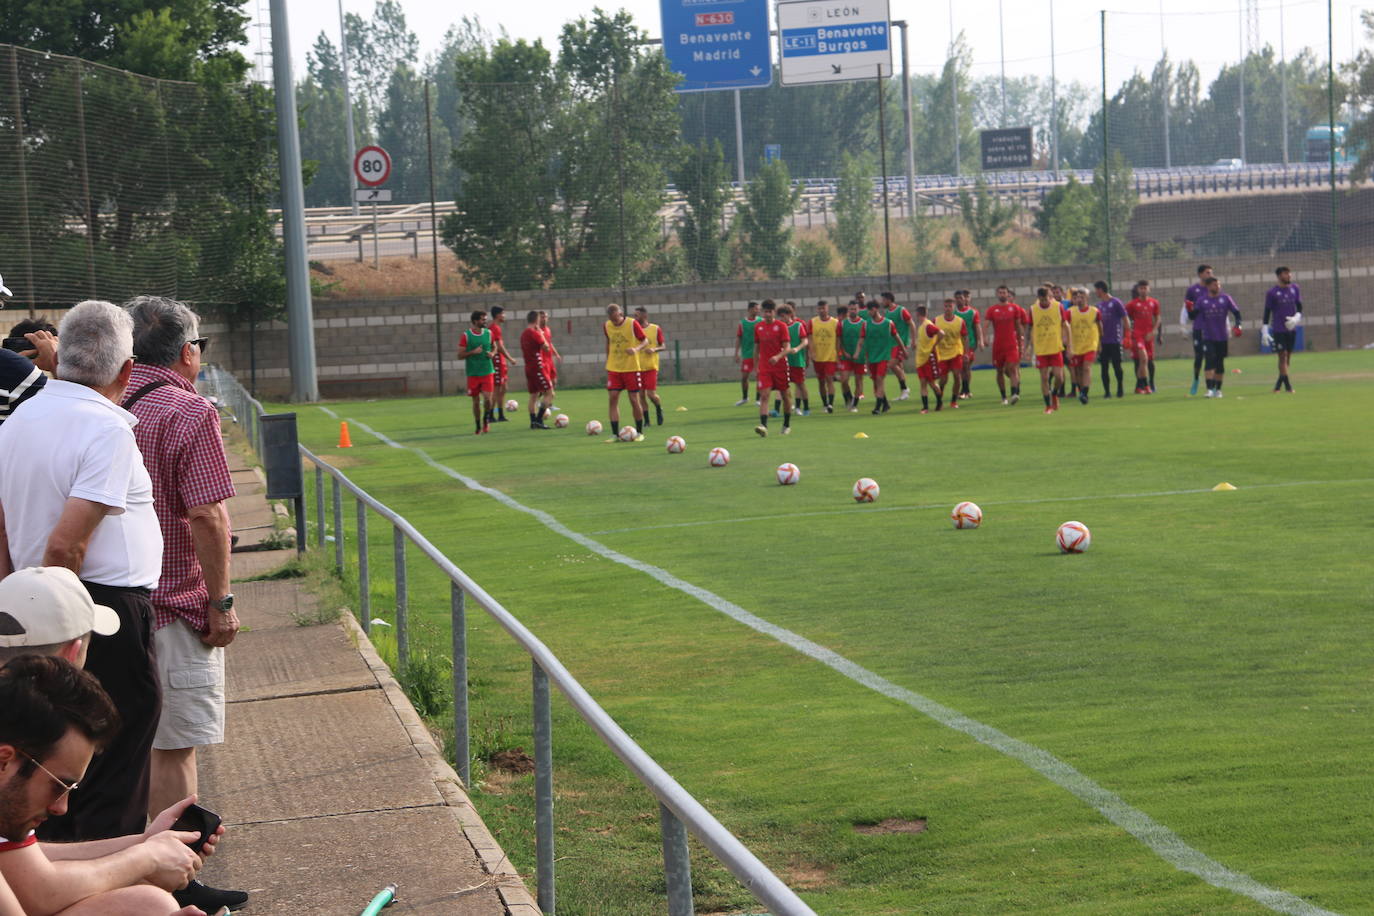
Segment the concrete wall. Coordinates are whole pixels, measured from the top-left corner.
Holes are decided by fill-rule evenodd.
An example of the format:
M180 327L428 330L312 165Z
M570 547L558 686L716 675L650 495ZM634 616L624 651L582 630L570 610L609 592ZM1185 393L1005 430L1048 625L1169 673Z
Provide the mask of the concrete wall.
M319 387L323 397L386 396L437 391L435 309L432 301L412 298L362 301L321 301L314 304ZM680 375L683 381L733 380L738 375L732 356L735 328L747 299L795 300L808 318L818 297L845 303L859 287L875 297L884 287L882 277L798 281L721 283L630 290L630 306L644 305L669 338L660 378L669 385ZM505 306L508 348L518 356L518 336L528 309L548 310L556 344L564 357L560 381L571 387L604 383L604 305L619 298L615 289L462 295L440 299L439 329L445 393L459 391L464 377L455 344L472 310ZM1052 277L1065 284L1089 285L1100 276L1100 268L1065 268L893 277L893 288L901 304L938 303L954 287L968 287L981 309L994 300L995 286L1004 282L1012 286L1020 303L1031 304L1036 283ZM1194 262L1152 262L1115 268L1113 281L1123 299L1135 279L1150 278L1154 294L1165 306L1165 357L1191 354L1191 345L1176 324L1184 290L1194 279ZM1343 346L1358 347L1374 342L1374 249L1344 252L1341 270ZM1321 351L1336 346L1330 257L1294 255L1284 260L1304 290L1307 347ZM1244 312L1250 332L1233 346L1232 353L1257 352L1264 293L1273 283L1273 259L1214 261L1216 272ZM285 324L275 322L256 329L256 392L265 397L288 397L290 390ZM204 330L216 338L211 358L249 382L250 332L209 323ZM517 369L515 385L524 385Z

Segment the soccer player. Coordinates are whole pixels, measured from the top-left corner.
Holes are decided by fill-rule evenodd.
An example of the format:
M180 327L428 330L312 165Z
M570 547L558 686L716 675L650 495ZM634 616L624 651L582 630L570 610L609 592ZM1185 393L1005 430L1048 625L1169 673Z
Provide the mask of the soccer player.
M468 396L472 399L472 409L475 422L475 435L488 433L491 414L491 401L494 390L494 343L491 329L487 327L487 312L477 309L470 314L470 328L460 335L457 358L465 360Z
M489 329L493 337L494 391L488 417L488 422L508 422L505 416L504 405L507 391L509 371L513 358L504 346L503 329L505 309L501 306L492 306L490 313Z
M1190 286L1186 292L1183 308L1180 314L1180 323L1187 330L1190 326L1194 350L1193 379L1189 395L1196 395L1205 355L1205 345L1201 330L1194 321L1195 305L1201 297L1207 294L1206 284L1213 276L1213 270L1210 265L1202 264L1197 267L1198 282Z
M957 298L944 298L942 315L934 320L941 335L935 346L937 390L937 412L942 409L945 390L949 378L953 377L953 388L949 398L951 409L958 409L964 362L964 354L967 338L965 321L956 313Z
M1133 352L1135 361L1137 382L1135 393L1153 394L1155 390L1154 344L1162 342L1162 329L1159 322L1160 314L1160 303L1149 295L1150 287L1148 280L1141 280L1136 284L1132 300L1126 306L1133 330Z
M915 321L917 328L915 332L915 360L922 404L921 414L929 414L929 390L935 387L937 399L937 411L942 394L936 383L937 363L934 352L936 344L943 336L936 324L927 317L927 306L917 305L915 315Z
M734 356L740 366L741 376L741 399L736 402L735 406L742 406L748 403L748 390L751 377L755 375L756 363L754 330L762 319L759 313L759 304L753 300L747 304L746 317L740 320L736 335ZM759 401L759 392L756 384L755 389L755 402Z
M1296 330L1302 321L1302 304L1299 286L1292 281L1291 272L1288 267L1279 267L1274 271L1279 282L1266 293L1262 332L1278 357L1278 376L1273 390L1276 394L1282 389L1290 393L1294 390L1288 376L1291 355L1296 347Z
M552 361L551 347L538 325L539 313L536 309L527 312L527 325L520 335L520 344L526 379L531 429L548 429L542 421L551 406L553 386L548 368Z
M912 335L916 327L910 311L898 305L892 292L885 291L880 294L886 317L892 321L899 337L902 356L898 356L898 347L894 347L891 356L890 368L900 386L899 400L909 400L910 393L906 375L903 366L905 355L911 348Z
M875 404L871 414L877 415L888 412L891 406L885 395L885 377L894 354L899 359L905 359L905 350L898 335L895 322L886 316L879 301L868 301L864 332L864 360L868 374L872 382Z
M845 310L846 314L839 322L838 350L839 362L839 375L846 406L851 412L857 412L858 402L863 398L864 356L862 349L862 339L866 322L857 305L853 301ZM850 381L852 377L854 387L851 393Z
M1231 297L1222 291L1220 281L1209 273L1206 283L1206 292L1192 303L1189 313L1195 327L1201 334L1204 348L1207 394L1207 398L1221 398L1225 369L1224 364L1229 348L1227 317L1233 315L1235 322L1235 335L1240 336L1242 332L1242 314Z
M809 322L808 335L811 341L810 349L813 371L817 380L818 390L826 413L833 413L834 387L834 378L836 370L837 353L836 342L838 327L838 321L830 315L827 300L819 300L816 306L817 314Z
M971 397L970 389L972 368L977 350L981 347L986 347L986 339L979 312L971 303L971 292L966 289L956 290L956 305L955 314L964 321L966 338L964 353L964 366L961 373L960 399L967 399Z
M1117 385L1117 398L1124 397L1122 359L1123 346L1131 338L1127 311L1123 303L1116 297L1112 296L1105 281L1099 280L1094 284L1101 335L1101 370L1105 398L1111 398L1109 367L1113 368Z
M1030 327L1030 318L1026 310L1014 302L1013 293L1007 285L1001 285L996 289L997 303L987 308L985 312L985 324L993 327L993 339L992 355L997 383L1004 405L1019 402L1020 377L1019 366L1021 356L1023 328ZM1010 386L1010 401L1007 395Z
M613 435L618 435L620 424L619 400L622 391L628 391L636 430L642 436L644 416L637 393L641 389L640 368L640 353L648 342L647 336L638 322L628 318L618 304L612 303L606 309L608 318L603 327L607 343L606 363L608 398L608 413Z
M761 436L767 436L768 407L768 397L770 390L778 393L783 409L783 435L790 434L790 422L792 414L792 402L789 386L789 373L786 358L793 353L790 342L791 336L786 324L775 316L774 302L764 299L763 306L765 318L754 328L758 369L760 423L754 430Z
M642 414L647 418L648 412L648 402L653 401L656 415L656 425L662 426L664 422L662 404L657 389L657 383L660 364L659 354L666 349L666 339L661 327L650 322L646 307L635 307L635 316L646 335L646 344L640 355L641 371L641 389L638 395Z
M787 358L789 379L794 387L794 405L797 412L804 416L809 416L809 401L805 377L806 357L810 346L808 323L797 320L795 313L795 304L789 300L778 310L779 318L787 325L789 332L789 342L792 352Z
M1069 310L1071 351L1070 362L1076 393L1081 404L1088 404L1091 378L1091 366L1096 357L1102 338L1102 325L1099 308L1088 304L1086 287L1075 287L1070 290L1073 307Z
M1045 413L1049 414L1058 409L1058 391L1062 391L1064 382L1064 352L1069 348L1069 315L1058 300L1052 300L1050 288L1043 286L1037 289L1037 303L1029 309L1032 326L1032 343L1040 376L1042 394L1045 405ZM1055 381L1052 387L1051 378Z
M553 356L547 367L549 371L551 383L556 387L559 366L562 360L561 355L554 344L552 330L548 322L548 312L541 309L538 313L538 326L546 341L549 345L549 353Z

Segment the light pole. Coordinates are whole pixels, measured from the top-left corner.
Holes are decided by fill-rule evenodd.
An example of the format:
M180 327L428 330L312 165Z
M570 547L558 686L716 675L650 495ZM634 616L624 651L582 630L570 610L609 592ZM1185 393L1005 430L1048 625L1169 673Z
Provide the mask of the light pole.
M356 155L356 143L351 96L348 57L348 44L343 6L343 0L338 0L339 17L341 34L341 60L348 154L347 168L349 177L347 183L350 190L352 212L354 216L359 216L359 206L356 196L352 194L354 183L352 170Z

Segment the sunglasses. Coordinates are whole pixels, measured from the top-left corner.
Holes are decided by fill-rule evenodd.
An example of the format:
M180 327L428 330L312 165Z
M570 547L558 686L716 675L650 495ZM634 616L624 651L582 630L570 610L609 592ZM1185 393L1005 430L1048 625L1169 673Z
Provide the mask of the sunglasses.
M202 355L208 350L210 338L206 337L201 337L188 341L188 343L195 344Z

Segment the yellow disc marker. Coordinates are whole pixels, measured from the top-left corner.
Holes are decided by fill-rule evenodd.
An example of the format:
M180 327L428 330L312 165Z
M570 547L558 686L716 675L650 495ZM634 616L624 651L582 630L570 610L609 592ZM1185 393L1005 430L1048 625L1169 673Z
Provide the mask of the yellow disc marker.
M1212 488L1214 492L1223 491L1234 491L1238 488L1227 482L1222 482Z

